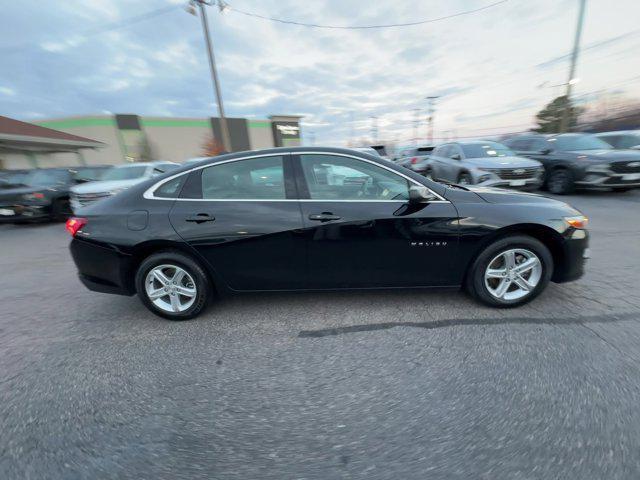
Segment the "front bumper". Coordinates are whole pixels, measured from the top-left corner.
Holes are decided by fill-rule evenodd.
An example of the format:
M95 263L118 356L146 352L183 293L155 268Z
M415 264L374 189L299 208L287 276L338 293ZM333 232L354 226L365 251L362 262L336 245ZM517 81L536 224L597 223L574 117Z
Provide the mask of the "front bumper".
M555 268L552 280L557 283L561 283L576 280L584 275L587 259L590 258L589 243L589 236L587 230L569 228L564 234L565 240L562 247L562 260Z
M522 190L535 190L539 188L542 184L542 178L531 178L527 179L516 179L512 180L498 179L492 179L476 184L482 186L497 188L512 188Z
M575 182L577 186L582 188L597 189L620 188L640 188L640 172L617 173L605 167L594 167L586 169L584 176Z
M133 282L132 256L123 253L114 247L98 244L90 241L74 238L70 245L71 254L78 271L80 281L90 290L98 292L125 295L129 296L135 294L135 288Z
M39 220L46 219L51 217L51 206L48 204L21 204L1 205L0 203L0 223L26 223Z

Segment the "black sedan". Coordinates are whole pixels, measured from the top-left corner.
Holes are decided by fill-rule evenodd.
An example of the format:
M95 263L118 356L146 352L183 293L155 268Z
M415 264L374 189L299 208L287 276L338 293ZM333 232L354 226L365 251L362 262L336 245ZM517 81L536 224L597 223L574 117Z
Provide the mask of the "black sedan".
M504 142L519 154L540 161L545 167L545 186L552 194L570 194L575 188L592 189L609 189L620 192L635 188L640 188L640 150L615 150L607 143L593 135L572 133L557 135L528 135L518 136Z
M69 188L76 183L74 172L67 168L47 168L32 170L22 176L19 184L0 190L0 223L23 223L41 220L64 220L70 215L69 196Z
M66 227L73 237L70 248L82 282L93 291L132 295L136 293L152 312L172 320L189 319L200 313L214 296L237 292L262 291L436 287L464 287L479 300L491 306L510 307L522 304L538 296L550 281L563 282L581 277L587 250L586 217L565 203L532 194L439 184L379 157L347 149L298 147L229 154L192 164L135 186L118 195L79 210L81 216L69 219Z

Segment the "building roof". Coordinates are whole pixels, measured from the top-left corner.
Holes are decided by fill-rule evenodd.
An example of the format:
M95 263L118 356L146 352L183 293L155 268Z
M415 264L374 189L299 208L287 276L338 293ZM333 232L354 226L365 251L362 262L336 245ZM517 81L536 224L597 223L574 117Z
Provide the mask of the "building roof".
M93 148L105 146L102 142L56 130L17 120L4 116L0 116L0 148L43 150L55 151L74 150L81 148Z

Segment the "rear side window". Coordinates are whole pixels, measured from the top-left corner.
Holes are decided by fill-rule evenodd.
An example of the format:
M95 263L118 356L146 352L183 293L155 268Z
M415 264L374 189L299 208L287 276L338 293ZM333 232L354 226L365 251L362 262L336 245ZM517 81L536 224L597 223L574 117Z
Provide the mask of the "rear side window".
M177 198L183 185L187 175L182 175L161 185L153 194L155 197L164 198Z
M285 199L283 156L270 157L256 158L230 162L205 168L202 172L201 178L202 186L202 199L245 199L249 200L272 199Z

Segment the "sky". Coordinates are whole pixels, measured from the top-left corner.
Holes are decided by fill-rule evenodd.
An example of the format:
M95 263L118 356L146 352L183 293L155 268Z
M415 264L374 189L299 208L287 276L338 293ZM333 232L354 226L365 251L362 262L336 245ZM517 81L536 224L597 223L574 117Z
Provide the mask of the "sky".
M273 22L240 14L238 10L300 22L348 26L413 22L437 18L487 6L497 0L398 0L394 1L350 0L228 0L231 10L222 16L213 6L208 11L226 114L231 117L264 118L271 114L301 114L303 141L320 145L340 145L371 141L373 117L377 117L378 140L406 143L427 137L426 96L438 96L434 126L436 141L456 137L485 136L526 130L534 125L535 113L564 89L560 85L567 81L569 58L575 32L579 0L509 0L479 12L410 27L354 30L312 28ZM49 0L45 2L0 1L0 114L29 121L69 116L120 113L161 116L194 117L215 116L217 112L199 17L188 14L183 0ZM588 0L575 88L576 99L583 102L614 94L632 100L640 100L640 2L636 0Z

